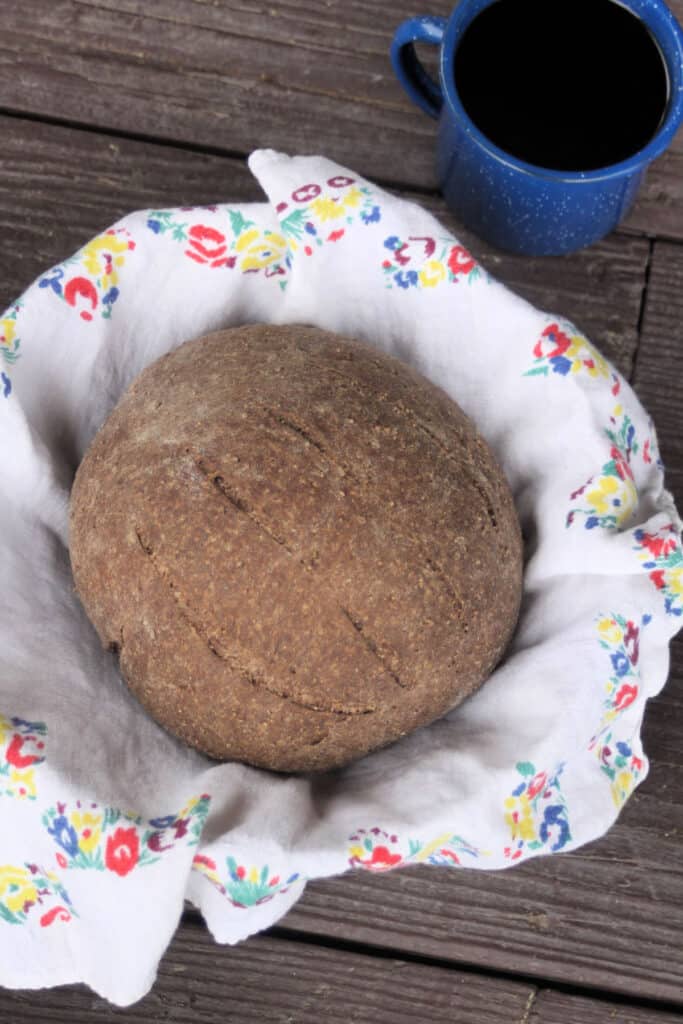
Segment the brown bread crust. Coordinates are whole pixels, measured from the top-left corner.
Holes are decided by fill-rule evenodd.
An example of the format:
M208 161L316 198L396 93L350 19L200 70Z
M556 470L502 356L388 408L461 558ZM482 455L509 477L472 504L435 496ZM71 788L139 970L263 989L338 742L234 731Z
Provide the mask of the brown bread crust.
M473 692L488 676L506 647L517 619L521 594L522 546L518 522L508 485L490 450L467 417L445 393L407 366L366 346L311 327L254 325L214 333L181 346L146 369L133 383L93 441L77 473L71 498L71 560L77 591L104 644L118 650L122 674L145 708L167 729L214 758L240 760L282 772L336 768L435 719Z

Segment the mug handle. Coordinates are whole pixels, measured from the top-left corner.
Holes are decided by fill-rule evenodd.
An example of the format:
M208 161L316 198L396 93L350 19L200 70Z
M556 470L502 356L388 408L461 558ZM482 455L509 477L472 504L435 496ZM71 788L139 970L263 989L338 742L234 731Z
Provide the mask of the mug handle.
M448 20L439 16L418 16L405 21L396 29L390 52L391 60L398 79L410 98L425 112L433 118L438 118L443 102L443 91L421 64L415 52L414 43L419 42L441 46Z

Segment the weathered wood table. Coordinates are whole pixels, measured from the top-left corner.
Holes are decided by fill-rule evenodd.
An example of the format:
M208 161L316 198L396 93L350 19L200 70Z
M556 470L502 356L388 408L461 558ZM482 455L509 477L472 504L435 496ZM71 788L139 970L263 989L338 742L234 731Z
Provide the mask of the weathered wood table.
M0 208L3 224L0 258L0 307L12 300L38 274L130 209L261 198L243 157L259 145L295 152L320 152L428 205L465 240L494 274L538 306L570 317L629 377L656 420L671 488L683 506L683 443L680 420L683 392L683 134L654 166L634 212L616 234L580 253L566 258L515 258L489 249L452 223L434 186L434 125L411 106L395 80L386 54L395 24L420 10L422 0L139 0L0 0ZM572 854L540 858L500 874L419 867L378 876L360 873L309 885L303 899L276 928L235 948L216 947L196 914L186 913L151 994L131 1009L117 1012L82 986L35 992L0 991L0 1021L180 1021L366 1022L437 1021L480 1024L670 1024L683 1012L683 640L674 641L670 682L647 710L644 740L652 768L608 836ZM573 74L577 69L552 67L552 53L538 55L544 73ZM447 0L424 0L431 13L448 14ZM671 0L682 21L683 0Z

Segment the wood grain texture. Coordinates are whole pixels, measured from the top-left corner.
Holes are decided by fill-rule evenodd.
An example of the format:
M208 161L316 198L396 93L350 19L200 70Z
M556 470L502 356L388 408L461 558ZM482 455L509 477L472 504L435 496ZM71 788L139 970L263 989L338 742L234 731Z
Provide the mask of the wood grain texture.
M158 978L153 990L137 1004L121 1012L79 985L31 992L0 990L0 1024L49 1022L68 1024L97 1024L113 1020L134 1024L168 1021L177 1024L358 1024L409 1024L429 1020L431 1024L520 1024L533 998L533 987L521 982L325 948L259 935L235 947L218 946L203 927L183 922L161 963Z
M683 246L657 241L654 246L646 302L643 316L641 341L634 373L634 385L640 397L652 415L656 426L663 460L667 469L667 484L677 498L679 506L683 507L683 449L682 408L683 390L681 384L681 325L683 321Z
M657 1010L651 1007L637 1007L586 998L550 990L542 990L535 997L525 1024L680 1024L681 1017L676 1013Z
M433 160L435 125L410 103L395 79L387 54L394 25L416 12L407 0L397 0L390 17L380 0L329 3L317 0L303 7L294 3L264 3L257 0L208 2L181 0L152 4L126 0L120 5L112 0L31 0L25 5L4 4L5 30L0 51L0 89L4 106L18 111L40 113L119 131L129 131L242 153L263 145L294 152L319 151L371 174L434 186ZM448 0L437 0L434 13L447 13Z
M168 0L151 4L136 0L28 0L20 4L3 0L0 46L0 92L4 109L53 117L99 127L243 153L264 145L290 152L322 152L368 176L409 186L436 188L434 165L435 124L411 104L395 77L387 54L396 25L419 10L408 0L395 0L390 9L380 0L312 0L304 6L292 0ZM673 149L651 167L644 193L628 222L632 231L659 231L669 237L683 237L683 133ZM449 15L452 0L435 0L427 5L428 13ZM683 20L683 0L670 0L675 13Z
M671 146L647 171L636 202L632 210L622 224L620 230L632 231L671 240L683 241L683 132L679 130ZM679 17L683 22L683 13L679 13Z
M0 223L5 243L0 250L0 307L6 306L40 273L72 253L89 238L126 213L139 208L260 200L264 194L242 160L190 152L176 147L108 137L94 133L0 116L3 144L0 165ZM646 240L616 235L582 252L566 257L532 259L496 252L463 231L461 236L494 275L537 306L572 319L628 375L637 344L637 327L648 252ZM442 199L406 193L441 218L448 230L458 230Z

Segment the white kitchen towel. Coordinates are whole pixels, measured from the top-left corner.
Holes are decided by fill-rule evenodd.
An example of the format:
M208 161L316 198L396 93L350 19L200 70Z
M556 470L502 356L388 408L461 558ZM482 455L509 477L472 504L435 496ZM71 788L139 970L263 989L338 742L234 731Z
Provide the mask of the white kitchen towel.
M0 860L0 983L16 988L82 981L120 1006L136 1001L149 989L187 898L200 909L217 941L233 943L277 921L301 894L307 880L355 869L381 871L417 863L496 869L577 847L605 833L648 768L639 733L646 702L667 680L669 640L683 622L683 565L677 512L665 489L653 425L626 381L568 321L533 308L494 280L430 214L325 159L258 151L249 162L269 202L137 212L126 217L34 283L0 320L0 475L3 509L0 537L0 798L3 814ZM170 737L147 716L121 681L114 656L102 649L74 594L69 566L67 518L70 483L87 444L136 373L164 352L217 328L257 321L313 324L367 341L413 365L459 402L491 443L510 481L526 538L524 599L519 625L505 661L477 694L444 719L342 770L316 777L280 776L238 764L217 765Z

